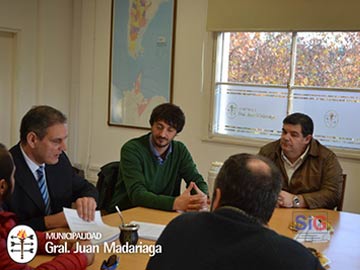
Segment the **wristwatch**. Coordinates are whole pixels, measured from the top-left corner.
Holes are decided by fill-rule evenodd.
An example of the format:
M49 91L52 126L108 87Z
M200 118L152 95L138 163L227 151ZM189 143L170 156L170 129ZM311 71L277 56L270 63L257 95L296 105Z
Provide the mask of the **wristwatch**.
M293 207L300 207L300 198L299 200L298 196L294 195L296 196L294 196L292 202L293 200Z

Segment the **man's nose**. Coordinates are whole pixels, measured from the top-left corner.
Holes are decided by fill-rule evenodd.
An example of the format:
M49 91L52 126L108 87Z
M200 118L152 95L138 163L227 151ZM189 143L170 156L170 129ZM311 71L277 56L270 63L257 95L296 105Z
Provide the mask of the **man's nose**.
M166 129L164 129L160 131L160 136L162 137L166 137L167 136L167 132Z
M289 140L289 136L290 137L288 133L285 134L284 132L282 135L283 139L288 140Z
M66 151L67 149L67 145L65 141L63 141L60 146L62 151Z

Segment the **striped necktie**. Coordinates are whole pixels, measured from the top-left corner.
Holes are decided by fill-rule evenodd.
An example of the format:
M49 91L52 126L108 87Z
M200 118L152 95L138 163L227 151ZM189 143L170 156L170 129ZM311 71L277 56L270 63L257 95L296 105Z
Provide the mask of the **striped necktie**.
M39 167L36 171L38 175L38 184L42 197L44 201L45 207L45 214L48 215L51 213L50 200L46 182L44 167L45 166L39 166Z

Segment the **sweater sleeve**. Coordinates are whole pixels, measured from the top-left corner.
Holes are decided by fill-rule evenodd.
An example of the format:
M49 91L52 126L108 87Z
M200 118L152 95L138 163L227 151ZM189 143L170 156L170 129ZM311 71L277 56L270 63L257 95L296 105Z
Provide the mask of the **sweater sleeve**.
M190 182L194 182L199 188L201 191L208 195L208 188L207 184L204 180L203 176L201 175L197 169L196 165L190 153L184 144L180 142L177 142L181 156L180 174L188 186Z
M36 267L35 269L43 270L47 269L56 270L64 270L77 269L79 270L86 269L87 263L87 259L85 255L81 253L68 253L66 254L62 254L57 256L52 260L48 262L43 263ZM7 269L16 270L16 269L27 270L34 269L26 264L19 264L15 262L10 258L6 249L6 243L5 239L0 239L0 269Z
M131 204L135 206L140 206L164 210L172 210L173 205L175 198L174 196L153 193L149 188L147 181L149 177L144 170L144 162L150 162L147 158L147 154L142 152L136 145L130 143L123 146L121 150L121 160L120 169L121 173ZM164 178L163 181L167 181Z
M85 255L81 253L69 253L67 254L61 254L57 256L52 260L48 262L46 262L36 267L37 270L63 270L76 269L80 270L82 269L86 269L87 263L87 259Z
M81 253L75 253L71 249L70 253L62 254L57 255L53 260L44 263L36 267L36 269L50 269L58 270L81 269L86 269L87 263L87 259L85 255ZM59 244L59 240L52 240L46 239L44 232L36 232L38 240L38 249L37 254L46 254L45 247L46 242L52 242L55 244Z

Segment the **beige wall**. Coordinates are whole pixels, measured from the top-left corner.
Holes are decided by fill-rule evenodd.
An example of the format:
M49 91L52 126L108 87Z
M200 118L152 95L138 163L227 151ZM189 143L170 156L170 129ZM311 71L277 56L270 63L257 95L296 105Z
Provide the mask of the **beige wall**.
M56 106L70 116L70 145L68 152L72 160L85 168L89 179L95 180L99 167L108 162L119 159L119 150L128 139L143 134L144 130L107 126L110 32L110 18L111 0L0 0L0 27L8 27L25 29L20 33L27 37L27 41L20 41L22 57L23 78L17 78L17 91L24 93L24 97L17 97L15 103L24 105L15 113L20 117L30 104L46 103ZM202 140L206 134L207 118L210 100L209 98L210 86L209 74L211 61L209 51L211 37L205 30L207 0L178 0L174 70L174 102L183 108L187 117L187 122L183 131L177 138L185 143L191 151L201 173L206 176L211 162L217 160L222 161L232 154L242 152L256 153L259 147L254 147L216 143ZM360 184L357 179L360 174L359 160L341 158L340 162L348 176L344 210L360 213L360 198L356 195L360 190Z
M71 58L73 44L71 36L73 23L72 20L73 2L69 0L0 0L0 32L7 32L13 35L12 49L13 55L12 60L13 71L9 79L13 82L9 84L11 88L5 91L11 91L8 102L11 103L11 111L7 112L2 110L1 113L10 115L14 123L11 127L10 138L7 139L6 144L14 144L18 141L19 135L18 133L20 121L23 114L34 104L47 104L55 106L69 115L70 111L70 104L69 102L72 90L71 84L72 72ZM4 138L2 133L0 133L0 139ZM0 65L4 63L0 58ZM2 89L1 92L6 90Z

